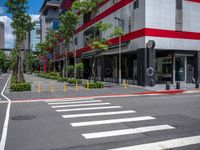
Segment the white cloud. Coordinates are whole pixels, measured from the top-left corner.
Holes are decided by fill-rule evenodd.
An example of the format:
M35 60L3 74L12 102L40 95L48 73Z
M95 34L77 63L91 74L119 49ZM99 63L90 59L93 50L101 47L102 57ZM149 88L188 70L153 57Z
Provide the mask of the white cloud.
M13 48L14 46L14 35L12 34L13 30L11 26L11 23L12 21L9 17L5 16L0 16L0 21L3 22L4 22L5 28L5 48Z
M32 19L32 21L39 21L39 16L41 15L31 14L30 15Z
M15 38L13 34L12 35L13 30L11 26L11 22L12 22L11 18L10 18L7 16L0 16L0 21L3 22L4 22L5 28L5 48L13 48L14 46ZM39 15L31 14L32 21L39 21ZM3 13L4 13L4 9L3 8L3 12L1 8L2 8L4 7L0 7L0 14Z

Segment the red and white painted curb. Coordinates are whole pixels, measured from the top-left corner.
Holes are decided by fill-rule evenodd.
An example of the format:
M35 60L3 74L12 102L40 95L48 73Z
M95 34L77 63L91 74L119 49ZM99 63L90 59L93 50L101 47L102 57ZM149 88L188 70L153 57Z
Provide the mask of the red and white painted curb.
M128 97L133 97L148 96L152 96L167 95L184 94L200 93L200 89L195 89L197 90L171 90L155 91L141 92L130 94L114 94L100 95L88 96L72 97L56 98L45 98L31 99L15 100L11 102L14 103L19 103L34 102L51 101L55 101L60 100L58 101L67 100L84 100L100 98L104 99L105 98L111 98ZM2 102L4 101L0 102L0 103L4 103Z

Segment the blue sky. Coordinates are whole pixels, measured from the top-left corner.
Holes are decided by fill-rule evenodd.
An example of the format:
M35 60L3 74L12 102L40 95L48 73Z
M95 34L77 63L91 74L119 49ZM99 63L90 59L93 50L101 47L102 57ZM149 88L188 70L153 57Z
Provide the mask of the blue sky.
M31 14L39 14L39 10L44 0L28 0L29 6L30 8L28 13ZM4 5L6 1L7 0L0 0L0 7L4 7ZM5 12L3 13L6 15L7 15Z
M14 35L12 34L13 30L10 25L12 20L11 21L10 15L6 13L6 11L5 4L6 0L0 0L0 21L4 22L5 26L5 48L13 48L14 42ZM28 4L30 9L29 10L28 12L31 16L33 21L39 19L39 10L41 6L44 1L45 0L28 0Z

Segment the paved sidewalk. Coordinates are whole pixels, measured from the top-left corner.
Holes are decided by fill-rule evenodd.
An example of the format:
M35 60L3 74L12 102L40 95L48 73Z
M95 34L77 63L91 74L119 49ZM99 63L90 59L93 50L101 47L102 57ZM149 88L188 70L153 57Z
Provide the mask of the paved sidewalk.
M63 89L64 84L63 82L59 82L54 80L46 79L38 77L39 76L25 74L25 76L26 80L32 83L32 91L30 92L9 92L9 87L7 87L6 91L6 95L12 100L34 99L55 98L75 97L88 96L95 96L104 95L129 94L133 94L141 92L145 92L150 91L142 87L134 86L127 86L126 90L123 86L120 86L116 84L110 83L105 83L106 87L102 89L92 89L88 90L82 86L79 86L79 90L77 91L75 90L75 86L71 85L67 85L67 90L65 93ZM38 93L38 82L40 82L41 87L41 91L42 92ZM54 88L54 92L51 92L51 84L53 80Z
M156 86L152 87L147 87L149 86L143 88L146 88L144 89L155 91L159 91L166 90L166 85L164 84L157 84ZM180 90L194 90L195 88L195 84L189 83L185 84L187 83L180 83ZM176 84L170 84L170 90L175 90L176 88Z

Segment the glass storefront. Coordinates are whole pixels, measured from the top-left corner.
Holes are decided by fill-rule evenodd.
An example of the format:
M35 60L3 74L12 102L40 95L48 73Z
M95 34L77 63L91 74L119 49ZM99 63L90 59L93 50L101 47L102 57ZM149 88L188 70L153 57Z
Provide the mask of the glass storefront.
M175 81L185 81L185 67L186 57L182 56L183 57L175 57Z
M156 78L157 82L161 83L164 82L169 81L173 81L173 68L172 57L160 57L156 59L156 70L157 70L156 74Z

